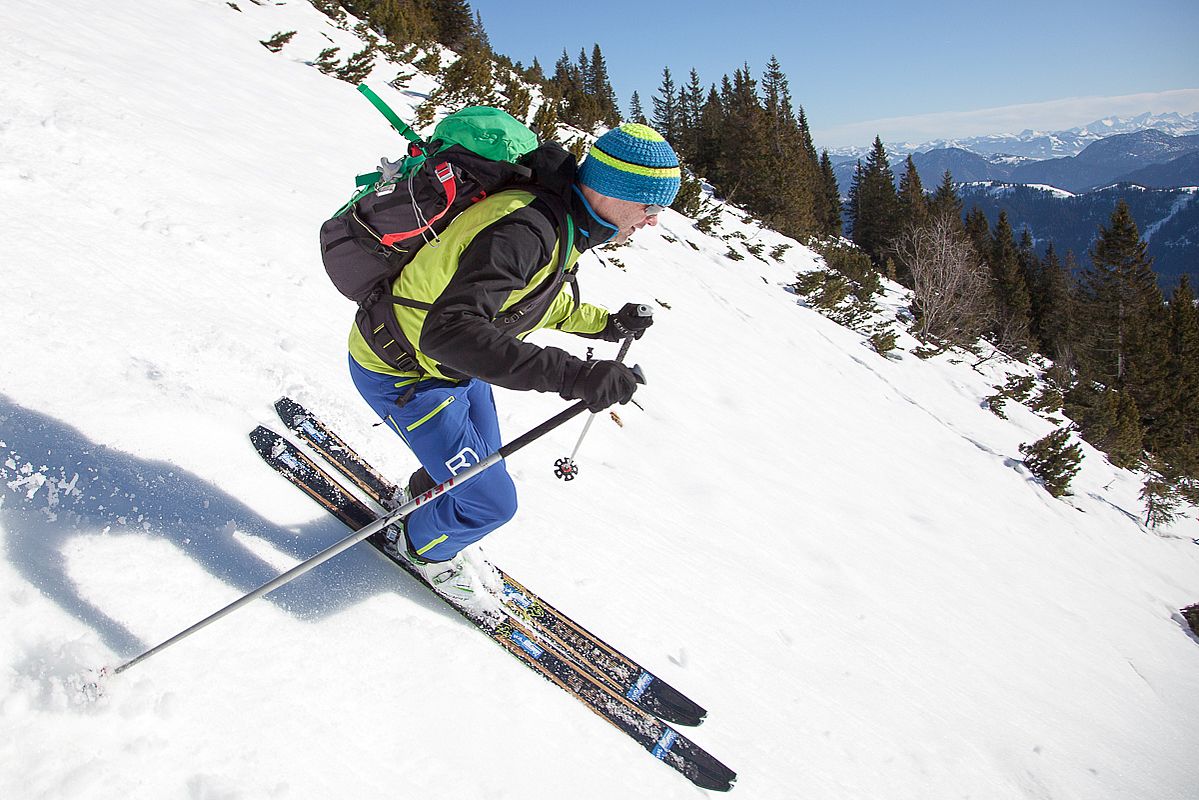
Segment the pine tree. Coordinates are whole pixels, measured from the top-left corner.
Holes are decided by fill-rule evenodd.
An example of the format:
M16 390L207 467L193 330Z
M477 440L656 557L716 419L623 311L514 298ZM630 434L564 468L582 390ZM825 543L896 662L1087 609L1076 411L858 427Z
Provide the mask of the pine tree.
M467 0L430 0L429 14L436 31L436 40L445 46L461 54L468 42L476 40L475 20Z
M541 141L551 141L556 139L559 119L559 112L561 104L561 98L555 85L548 86L543 95L543 100L534 116L533 120L530 126Z
M1140 423L1140 414L1134 401L1128 393L1109 388L1098 390L1092 382L1083 380L1076 383L1065 396L1065 412L1078 423L1081 436L1098 449L1106 453L1110 462L1117 467L1132 468L1140 459L1144 449L1143 432Z
M318 70L327 75L335 73L340 66L336 56L341 49L337 47L326 48L319 52L316 59L313 64Z
M726 196L753 208L759 204L768 189L764 190L762 176L766 174L769 150L769 134L767 118L757 95L756 83L746 67L735 71L733 81L729 84L728 99L724 104L726 112L720 138L720 161L718 169Z
M844 205L844 212L850 222L851 227L860 216L859 189L864 180L864 168L860 159L855 162L854 174L852 178L846 201Z
M872 150L868 156L865 165L857 172L851 194L853 200L850 211L853 241L866 251L877 266L882 267L891 254L892 245L900 234L899 215L899 201L896 193L894 177L881 138L876 136Z
M1025 456L1025 464L1033 474L1040 478L1048 492L1055 498L1068 494L1069 483L1079 470L1082 457L1082 451L1079 444L1069 442L1070 428L1062 428L1055 431L1031 444L1020 444L1019 449Z
M677 91L669 67L664 67L663 72L663 79L657 95L652 98L653 111L652 126L671 144L677 146L679 141L680 122Z
M498 56L492 48L489 38L482 21L481 13L476 9L473 19L470 38L477 42L478 46L491 57L501 61L501 66L508 68L512 67L507 57Z
M798 110L796 118L796 125L798 130L799 140L803 154L810 165L817 165L819 161L803 106L801 105ZM783 96L784 103L783 112L784 119L790 112L790 100L785 81Z
M714 84L712 85L700 113L699 126L697 131L696 150L693 156L693 166L697 174L704 175L711 181L721 183L721 177L718 172L721 152L721 138L724 127L725 111Z
M568 91L573 89L582 90L582 84L578 74L578 70L564 48L561 55L555 63L554 75L550 80L558 90L559 95L564 97Z
M588 91L595 99L598 107L599 121L610 128L618 126L622 120L616 96L609 78L605 59L598 44L594 44L590 65L590 79Z
M1030 301L1029 344L1031 348L1040 352L1041 340L1042 319L1045 312L1045 302L1041 293L1042 285L1042 264L1035 251L1035 243L1028 228L1023 227L1017 250L1017 261Z
M727 74L722 76L719 94L720 101L722 105L727 111L731 106L733 102L733 86Z
M568 118L578 127L586 131L592 131L601 119L600 98L594 93L594 71L585 49L581 47L577 64L578 90L566 96L566 101Z
M421 127L432 121L439 108L451 113L469 105L495 105L497 101L492 59L479 40L471 39L464 47L458 59L445 70L440 84L417 110L417 122Z
M928 225L929 219L928 203L919 174L910 155L905 159L905 169L899 180L898 199L899 228L901 232L922 228ZM900 257L897 261L897 280L906 287L912 287L912 276L911 267Z
M1193 482L1199 480L1199 314L1188 276L1184 274L1170 301L1168 342L1169 352L1167 383L1169 390L1168 401L1157 438L1160 454L1180 476Z
M819 214L819 223L823 234L829 236L840 236L842 229L842 203L833 166L828 151L823 150L820 161L821 179L818 204Z
M905 161L905 169L899 180L898 196L901 221L901 227L920 227L927 224L929 216L929 207L920 177L910 154Z
M1140 496L1145 505L1146 514L1145 519L1145 525L1154 529L1171 525L1176 520L1181 499L1174 485L1167 479L1159 475L1151 475L1144 483Z
M679 89L679 102L681 125L681 140L679 156L689 163L694 164L698 156L700 132L705 96L695 67L690 69L688 85Z
M1054 246L1050 242L1040 268L1040 283L1038 294L1041 300L1037 332L1039 339L1040 351L1061 365L1068 367L1073 364L1073 349L1071 340L1072 322L1074 315L1073 305L1072 278L1057 256Z
M971 210L966 216L964 222L964 230L980 259L989 265L991 258L991 229L984 213L978 206L973 206Z
M819 180L819 165L802 110L797 119L793 106L787 79L776 57L772 57L762 79L762 109L765 153L761 154L761 173L756 190L749 199L753 210L770 226L789 236L799 238L821 232L816 203Z
M588 131L594 128L600 117L598 100L588 92L588 82L591 76L591 66L585 51L580 51L580 64L574 64L564 49L555 66L555 73L550 82L561 99L558 110L558 116L561 122Z
M590 92L593 88L593 75L590 62L585 49L581 47L577 61L578 74L581 87L584 92Z
M372 72L377 51L373 45L368 44L364 49L350 56L345 64L336 69L334 73L337 78L356 86L366 79Z
M439 31L433 17L433 13L429 0L380 0L367 11L367 16L373 28L394 45L406 45L427 46L437 40Z
M824 229L820 219L820 208L825 187L819 157L816 151L804 109L801 104L794 116L794 134L797 138L792 167L795 174L794 180L797 186L793 190L799 199L794 213L795 227L792 236L802 238L808 234L820 234ZM792 104L787 82L783 77L779 118L785 122L792 119Z
M518 72L509 73L510 78L506 81L505 92L506 101L503 109L520 121L527 122L532 101L532 95Z
M526 78L530 81L536 83L542 83L546 80L543 69L537 57L535 56L531 65L524 73Z
M958 228L962 228L962 218L963 206L954 186L951 173L946 169L941 183L935 191L928 203L928 209L930 217L948 216L955 220Z
M260 43L270 51L278 53L294 36L297 32L293 30L288 32L280 31L267 40L260 41Z
M1020 267L1018 251L1014 239L1014 235L1005 211L1000 211L992 237L989 262L991 267L994 291L998 305L997 325L994 332L1000 344L1012 350L1015 355L1023 355L1030 345L1031 303L1027 286Z
M558 99L555 115L556 119L568 124L575 124L576 120L570 116L570 99L583 91L583 87L578 68L575 65L564 48L555 65L554 75L550 80L550 90Z
M1166 379L1168 356L1165 306L1146 248L1126 203L1121 199L1112 215L1109 226L1100 228L1099 237L1090 254L1092 265L1082 275L1084 341L1082 347L1084 372L1088 378L1129 393L1140 411L1149 447L1156 450L1158 436L1164 433L1157 422L1165 413L1169 391Z
M649 126L649 124L642 107L638 92L634 91L631 98L630 105L630 113L628 118L630 122Z

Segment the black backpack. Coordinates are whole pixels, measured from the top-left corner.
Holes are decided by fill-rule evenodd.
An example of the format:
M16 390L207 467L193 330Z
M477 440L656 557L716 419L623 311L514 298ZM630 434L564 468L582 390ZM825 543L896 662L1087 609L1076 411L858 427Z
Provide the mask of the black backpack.
M342 294L360 305L355 323L377 357L402 371L418 370L413 349L400 330L391 304L428 309L428 304L392 295L390 285L425 243L434 240L466 207L497 191L518 186L527 188L545 200L556 215L560 237L567 236L566 202L559 189L549 190L538 182L538 175L550 171L567 155L557 143L538 144L535 133L502 110L474 105L446 117L439 123L429 141L423 141L364 85L358 87L410 142L407 157L399 161L382 160L378 171L357 177L358 192L321 227L320 236L322 256L327 275ZM560 241L559 273L563 269L569 248Z

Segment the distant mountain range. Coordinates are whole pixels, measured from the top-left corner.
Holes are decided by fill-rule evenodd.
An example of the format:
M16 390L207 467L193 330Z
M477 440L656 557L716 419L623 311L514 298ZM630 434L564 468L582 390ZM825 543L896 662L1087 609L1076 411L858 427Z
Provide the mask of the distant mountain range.
M1131 133L1114 135L1094 142L1077 155L1051 159L1035 160L1021 157L982 155L960 148L942 148L910 154L926 189L933 189L947 169L956 183L984 181L1053 186L1071 193L1080 193L1120 183L1136 183L1152 188L1170 188L1199 185L1199 134L1176 135L1151 129ZM847 194L856 166L855 161L838 164L834 168L842 193ZM892 168L898 178L903 173L903 156L891 156Z
M941 149L959 149L985 156L999 155L1041 160L1077 155L1094 142L1114 135L1152 129L1175 136L1182 136L1199 133L1199 112L1187 115L1172 112L1158 115L1146 113L1129 118L1109 117L1073 129L1051 132L1026 130L1018 134L1003 134L979 136L959 139L941 139L918 144L891 142L886 144L887 152L893 157L903 158L909 154ZM829 149L834 162L864 158L871 151L869 146Z

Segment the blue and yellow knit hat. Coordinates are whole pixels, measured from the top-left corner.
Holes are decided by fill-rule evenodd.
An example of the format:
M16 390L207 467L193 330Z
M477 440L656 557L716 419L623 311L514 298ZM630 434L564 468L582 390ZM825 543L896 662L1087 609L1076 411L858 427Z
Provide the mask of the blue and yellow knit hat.
M680 170L678 158L669 144L658 132L644 125L633 123L625 123L599 137L591 147L577 174L578 182L605 196L638 203L669 206L677 194L680 184Z

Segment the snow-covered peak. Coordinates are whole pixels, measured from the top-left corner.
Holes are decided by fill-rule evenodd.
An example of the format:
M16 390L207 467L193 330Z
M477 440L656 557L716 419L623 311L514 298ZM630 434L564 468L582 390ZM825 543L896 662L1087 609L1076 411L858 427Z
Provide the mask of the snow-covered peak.
M1094 142L1112 135L1149 130L1155 130L1174 136L1183 136L1199 132L1199 113L1186 115L1175 112L1155 115L1148 112L1128 118L1109 117L1069 129L1056 131L1026 129L1017 134L1001 133L959 138L938 139L920 143L886 143L887 153L893 157L903 157L912 153L955 147L985 156L1006 155L1037 159L1056 158L1076 155ZM832 148L829 154L847 158L864 157L871 149L867 146Z

